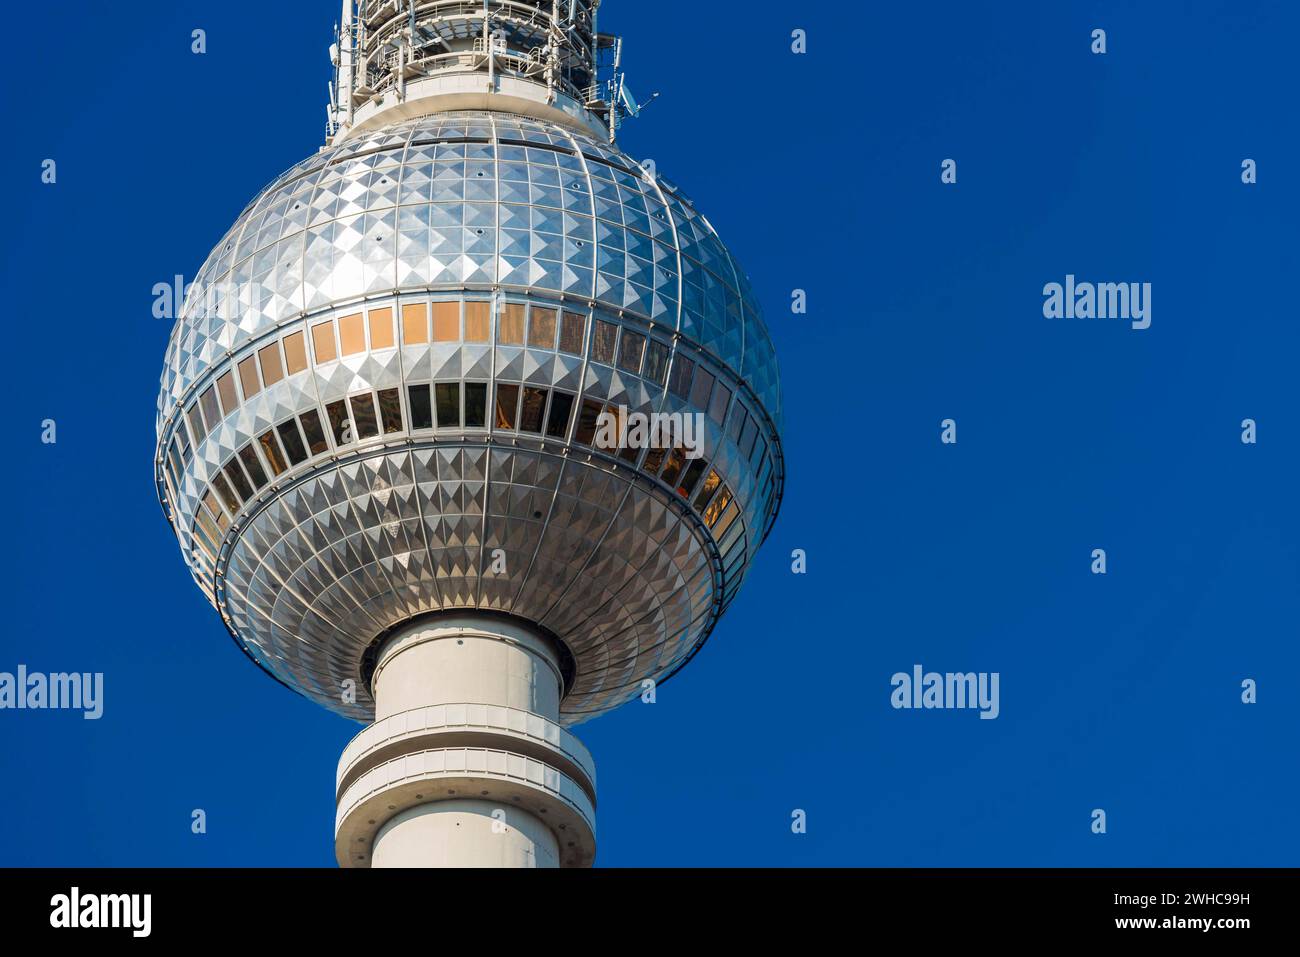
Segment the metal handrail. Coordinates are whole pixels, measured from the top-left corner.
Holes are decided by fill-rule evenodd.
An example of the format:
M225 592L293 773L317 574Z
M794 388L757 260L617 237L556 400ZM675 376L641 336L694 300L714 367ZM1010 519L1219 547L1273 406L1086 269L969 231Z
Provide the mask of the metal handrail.
M446 71L481 70L486 55L480 50L473 51L463 50L440 53L410 61L406 67L431 75ZM529 55L516 52L496 53L497 70L524 77L533 77L545 65L538 59L534 59ZM386 65L378 69L368 64L366 72L367 87L375 94L389 89L396 84L395 68ZM585 90L578 88L561 76L556 84L558 88L571 97L587 102L589 90L599 91L604 84L593 84Z

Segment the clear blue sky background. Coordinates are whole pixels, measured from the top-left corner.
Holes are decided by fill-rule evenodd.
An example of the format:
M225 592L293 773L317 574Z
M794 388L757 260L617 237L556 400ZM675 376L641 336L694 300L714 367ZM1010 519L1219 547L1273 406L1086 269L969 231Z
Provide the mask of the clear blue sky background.
M1297 385L1297 9L1294 3L768 3L607 0L601 26L624 33L633 90L663 94L623 140L691 194L748 269L765 308L783 369L789 478L782 514L738 599L702 653L648 705L636 703L580 729L600 767L599 865L1296 865L1300 575ZM194 273L249 197L321 144L333 1L37 4L8 53L3 251L8 425L1 669L104 671L107 713L96 723L72 713L0 712L0 865L332 865L333 766L355 726L282 689L241 655L186 573L151 486L155 399L169 323L151 318L153 284ZM1086 279L1153 283L1153 326L1044 320L1041 287L1070 273ZM913 666L1001 673L1001 716L890 709L890 676ZM1108 550L1109 574L1089 574L1092 548ZM809 314L790 315L791 289L808 290ZM958 420L958 445L939 444L942 418ZM1259 445L1239 442L1242 418L1259 421ZM940 185L940 161L958 160L958 185ZM1258 186L1239 182L1244 157L1259 162ZM1092 28L1107 29L1109 53L1089 53ZM808 55L789 52L794 27L809 31ZM1240 703L1241 680L1259 681L1259 704ZM44 158L58 160L58 185L38 182ZM191 809L207 810L209 833L190 834ZM190 54L192 28L208 31L208 54ZM58 420L58 445L39 443L44 418ZM1090 833L1091 809L1108 811L1108 834ZM790 574L793 548L807 550L808 574ZM790 833L794 808L807 810L808 834Z

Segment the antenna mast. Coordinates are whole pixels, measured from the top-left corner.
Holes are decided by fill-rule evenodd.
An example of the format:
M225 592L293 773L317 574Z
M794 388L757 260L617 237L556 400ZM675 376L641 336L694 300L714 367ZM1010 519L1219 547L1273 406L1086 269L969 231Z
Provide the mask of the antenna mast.
M343 141L355 134L407 119L450 110L481 109L516 113L557 123L613 141L620 121L641 111L627 88L621 65L621 39L596 32L598 0L414 0L343 0L341 18L330 53L335 75L327 106L327 146Z

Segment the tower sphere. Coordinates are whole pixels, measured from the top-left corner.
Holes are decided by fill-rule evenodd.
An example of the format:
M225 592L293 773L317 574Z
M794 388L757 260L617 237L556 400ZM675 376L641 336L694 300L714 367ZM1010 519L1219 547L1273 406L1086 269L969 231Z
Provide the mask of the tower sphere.
M373 716L366 656L376 638L407 618L438 610L479 609L527 618L558 636L571 657L561 718L572 724L615 707L676 671L702 643L733 596L775 515L782 483L779 386L774 352L743 270L682 192L608 144L533 118L483 112L441 114L375 131L322 151L278 177L254 199L208 257L190 290L167 349L158 408L157 485L194 577L249 656L282 682L335 711L366 721ZM597 413L700 413L702 453L693 460L672 449L593 449Z
M167 348L157 412L157 490L191 573L241 648L278 681L340 714L375 725L358 735L340 763L336 841L340 864L396 863L424 844L458 860L447 821L488 813L468 798L500 785L526 812L516 844L488 849L515 862L589 863L594 852L594 771L567 727L614 708L675 673L699 649L734 596L775 517L784 487L780 390L773 348L746 276L707 221L675 185L612 144L619 114L634 111L620 74L600 85L598 59L622 43L595 32L596 1L397 4L344 0L331 96L329 145L266 185L211 252L186 294ZM388 766L398 739L430 767L408 782ZM485 848L473 846L462 857L482 862ZM551 770L538 779L528 760Z

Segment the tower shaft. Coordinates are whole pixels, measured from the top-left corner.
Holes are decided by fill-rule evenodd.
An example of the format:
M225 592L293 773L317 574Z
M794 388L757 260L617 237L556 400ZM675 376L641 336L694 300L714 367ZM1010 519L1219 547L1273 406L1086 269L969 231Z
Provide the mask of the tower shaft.
M349 743L339 763L336 856L342 867L545 867L589 865L594 855L594 768L588 751L557 722L564 681L556 642L525 623L477 613L453 613L417 619L398 628L380 643L372 679L377 721Z

